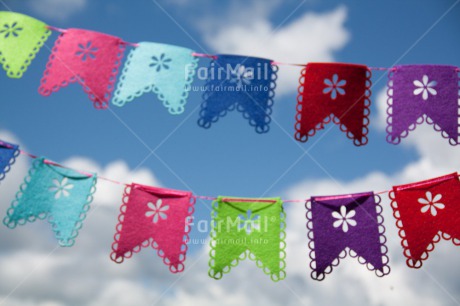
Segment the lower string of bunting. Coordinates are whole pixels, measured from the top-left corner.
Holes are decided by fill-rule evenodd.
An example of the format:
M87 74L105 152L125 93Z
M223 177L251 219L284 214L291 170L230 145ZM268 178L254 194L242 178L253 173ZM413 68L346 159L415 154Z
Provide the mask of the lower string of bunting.
M212 199L212 227L210 236L209 276L219 280L242 260L249 258L274 281L285 279L286 255L286 225L283 201L279 198L245 198L221 196L214 198L194 195L190 192L131 183L126 185L112 247L111 259L119 264L145 247L152 247L172 273L183 272L196 198ZM311 277L316 280L323 280L346 255L356 258L379 277L386 275L390 272L380 194L388 191L328 196L313 196L306 200L284 200L284 202L305 202L308 238L309 238ZM97 178L117 182L92 173L71 169L46 159L21 151L17 145L0 140L0 180L4 178L21 152L35 159L25 179L6 213L3 222L10 229L40 219L48 219L60 246L71 247L75 242L96 191ZM410 268L420 268L440 238L452 241L455 245L460 245L460 181L457 172L443 176L405 185L394 186L389 194L393 211L407 264Z
M60 32L49 59L39 89L39 93L48 96L73 82L79 82L97 109L106 109L111 101L114 106L122 107L146 93L155 93L171 115L183 114L190 90L203 91L203 97L198 122L199 127L209 128L230 111L238 110L258 134L269 132L274 101L278 67L281 63L266 58L220 54L216 55L199 54L188 48L153 42L129 43L116 36L82 29L58 29L26 15L10 12L0 11L0 62L10 78L20 78L53 30ZM332 121L358 146L367 144L371 99L371 70L388 70L387 111L387 142L397 144L419 125L425 122L429 124L453 145L460 145L460 113L459 68L451 65L400 65L390 68L374 68L363 65L339 63L309 63L305 64L288 64L303 67L299 81L295 121L295 140L305 142ZM207 69L197 72L199 57L212 59ZM116 80L126 47L132 47L123 66L117 85ZM191 86L196 74L207 81L204 86Z

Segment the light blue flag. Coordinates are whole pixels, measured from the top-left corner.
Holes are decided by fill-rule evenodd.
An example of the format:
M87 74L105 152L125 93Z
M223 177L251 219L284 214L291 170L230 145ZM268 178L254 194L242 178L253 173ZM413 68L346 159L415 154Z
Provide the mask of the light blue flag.
M92 196L96 189L96 175L91 176L79 173L73 170L55 166L45 162L45 158L38 158L34 162L24 182L20 187L15 199L8 210L3 222L8 228L15 228L18 224L23 225L27 222L32 222L38 219L48 219L52 226L56 236L61 246L72 246L74 243L93 198Z
M181 47L171 45L148 42L140 42L136 48L132 49L125 64L113 98L112 103L120 107L140 96L145 93L151 92L155 92L171 114L180 114L183 112L193 79L197 65L198 59L192 55L193 50Z

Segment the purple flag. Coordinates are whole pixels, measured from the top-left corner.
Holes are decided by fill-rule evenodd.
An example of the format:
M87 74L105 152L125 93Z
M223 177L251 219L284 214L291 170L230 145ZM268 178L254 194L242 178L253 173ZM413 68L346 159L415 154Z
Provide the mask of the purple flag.
M388 264L387 249L385 245L386 239L384 235L385 229L383 225L382 209L380 205L381 198L372 192L364 193L322 197L313 197L306 203L308 224L307 222L309 242L312 273L312 278L316 280L323 280L326 274L331 273L334 266L338 265L341 259L346 257L347 253L353 257L358 257L359 262L366 265L369 270L375 271L377 276L387 275L390 271Z
M397 144L408 135L409 131L414 130L417 124L421 124L426 120L427 123L433 125L435 130L441 131L444 138L448 138L451 145L459 145L459 83L458 68L454 66L432 65L406 65L402 66L395 66L389 73L388 107L387 114L388 112L387 142Z

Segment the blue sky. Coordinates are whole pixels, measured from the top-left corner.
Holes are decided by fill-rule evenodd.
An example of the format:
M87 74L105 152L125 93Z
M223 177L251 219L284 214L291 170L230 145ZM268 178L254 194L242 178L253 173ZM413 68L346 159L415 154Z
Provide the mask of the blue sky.
M191 92L184 115L171 116L154 94L146 94L122 108L114 107L104 111L96 110L79 85L73 84L48 97L40 96L37 91L49 54L57 34L53 34L21 79L8 79L5 74L0 74L0 86L2 94L0 130L22 144L28 151L87 170L100 169L103 174L129 183L132 177L169 188L189 190L199 195L260 196L281 196L285 198L305 198L313 193L352 192L387 189L394 183L406 183L411 179L427 179L442 171L458 171L457 150L446 146L440 136L430 128L422 129L398 146L387 144L382 123L385 100L382 93L387 80L385 72L374 72L371 121L368 145L356 148L336 126L331 125L304 144L293 141L297 81L301 69L281 66L270 133L257 135L240 113L234 112L221 119L208 130L200 128L197 124L201 93ZM460 27L460 1L347 1L246 1L175 0L171 1L131 1L43 0L39 1L0 1L0 7L27 14L57 27L90 29L118 36L129 42L150 41L179 45L205 53L235 53L245 55L258 55L285 62L331 61L364 64L374 67L390 67L395 64L446 64L460 66L460 42L458 38ZM66 305L78 301L68 293L43 295L25 289L13 298L42 302L49 300ZM117 186L107 186L98 192L114 193L100 201L107 218L115 219L119 203ZM27 252L27 241L36 236L24 229L25 242L14 244L11 237L4 241L4 258L21 251ZM134 288L143 284L157 284L144 273L131 271L125 275ZM288 218L302 230L303 209L288 210ZM198 202L196 220L209 220L208 202ZM440 290L426 300L433 304L450 304L452 299L442 300ZM236 288L241 304L250 304L249 292ZM177 298L193 284L186 284L166 294ZM196 257L206 248L200 245L192 247ZM395 249L395 262L402 262L401 250ZM93 218L87 228L95 230L99 221ZM206 265L193 272L206 276ZM86 251L76 245L76 254L86 255ZM193 237L206 237L207 233L195 231ZM213 298L211 294L198 299L204 303ZM0 296L5 296L11 288L2 287ZM199 66L208 66L208 59L200 59ZM37 248L37 254L47 254L47 249ZM307 277L305 255L302 270ZM2 212L10 202L2 201ZM294 304L297 300L293 297L285 298ZM2 188L18 188L11 183ZM2 229L2 234L16 235ZM139 255L147 263L147 255ZM45 228L40 239L48 234ZM390 303L383 298L377 302ZM386 201L385 210L391 209Z

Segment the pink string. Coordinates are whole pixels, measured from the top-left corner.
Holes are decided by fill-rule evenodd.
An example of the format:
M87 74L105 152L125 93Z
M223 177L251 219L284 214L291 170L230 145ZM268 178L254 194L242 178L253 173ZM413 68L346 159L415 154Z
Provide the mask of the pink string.
M122 41L123 44L135 47L137 47L140 45L137 43L133 43L125 41Z
M395 69L393 68L377 67L368 67L370 71L371 70L385 71Z
M48 28L48 29L62 33L64 33L68 30L52 26L47 25L46 28Z
M98 175L98 178L112 183L125 186L128 186L129 184L124 183L114 180L101 176Z
M218 198L208 196L204 196L194 195L195 198L200 199L208 200L212 201L217 199Z
M289 203L293 202L292 203L296 202L300 202L304 203L310 200L310 198L302 200L299 199L297 200L283 200L283 203Z
M298 66L302 67L306 66L306 64L302 64L286 63L276 61L272 61L271 64L274 65L283 65L294 66Z
M397 69L393 67L392 68L378 67L368 67L369 70L385 71L396 71Z
M209 54L199 53L194 52L193 51L192 56L199 57L207 58L211 58L215 60L218 58L216 55Z
M20 154L24 154L34 159L38 157L34 155L29 153L22 150L20 150Z

